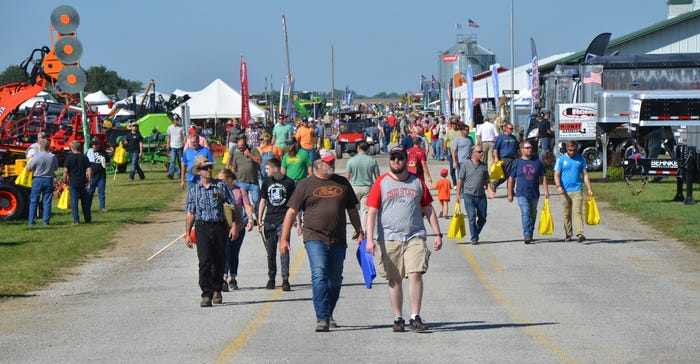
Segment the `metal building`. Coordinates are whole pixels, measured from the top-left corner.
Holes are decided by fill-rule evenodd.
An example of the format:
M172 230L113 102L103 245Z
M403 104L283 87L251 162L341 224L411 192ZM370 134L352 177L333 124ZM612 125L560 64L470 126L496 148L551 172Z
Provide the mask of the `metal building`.
M496 55L491 51L477 44L477 36L473 34L468 35L464 34L458 34L456 44L447 50L438 52L438 79L442 85L448 85L454 74L458 72L462 74L466 74L467 67L470 63L474 75L488 70L490 65L496 63Z

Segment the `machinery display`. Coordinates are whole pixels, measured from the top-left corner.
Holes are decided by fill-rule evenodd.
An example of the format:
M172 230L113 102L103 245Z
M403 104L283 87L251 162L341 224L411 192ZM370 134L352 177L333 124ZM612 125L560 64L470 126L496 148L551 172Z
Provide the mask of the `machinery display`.
M75 34L80 22L78 12L70 6L59 6L50 14L50 26L52 38L56 32L51 48L44 46L33 50L27 59L19 65L26 77L22 81L0 86L0 220L12 220L26 217L29 200L29 189L15 185L15 177L24 166L26 149L33 143L40 132L47 132L51 141L51 149L61 161L64 151L72 141L77 140L82 142L96 136L104 141L104 133L100 133L97 115L88 113L85 105L80 96L87 82L86 73L80 68L79 59L83 52L83 47ZM38 102L28 110L17 110L21 105L46 89L49 85L59 95L66 99L66 105Z

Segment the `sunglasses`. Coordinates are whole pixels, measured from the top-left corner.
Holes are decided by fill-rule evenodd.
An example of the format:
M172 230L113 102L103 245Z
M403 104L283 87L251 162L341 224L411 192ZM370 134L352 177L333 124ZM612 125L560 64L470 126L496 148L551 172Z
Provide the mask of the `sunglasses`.
M567 149L567 152L576 152L576 149Z
M406 158L402 155L393 155L389 157L390 161L404 161L405 159Z
M212 170L212 166L206 166L202 167L197 168L200 170Z
M522 149L532 149L532 147L522 147Z
M477 153L483 153L483 151L481 150L475 150L472 152Z

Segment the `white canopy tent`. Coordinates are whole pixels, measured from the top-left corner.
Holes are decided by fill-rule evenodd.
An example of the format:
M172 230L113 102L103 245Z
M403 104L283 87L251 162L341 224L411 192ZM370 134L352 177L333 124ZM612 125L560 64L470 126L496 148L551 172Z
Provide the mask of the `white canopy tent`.
M90 102L96 104L101 104L108 103L112 100L109 97L100 90L99 91L86 95L84 98L85 101Z
M38 102L42 102L46 101L51 102L57 102L55 98L50 94L44 91L41 91L35 96L24 102L20 105L18 109L23 110L23 109L27 108L31 109L37 101Z
M224 118L241 118L241 106L242 98L240 94L220 79L216 79L202 90L195 93L194 96L190 92L191 99L186 102L190 109L190 119L206 119L211 118L215 119ZM253 118L265 116L265 111L261 108L253 103L249 102L250 111ZM182 105L173 110L173 113L182 116Z

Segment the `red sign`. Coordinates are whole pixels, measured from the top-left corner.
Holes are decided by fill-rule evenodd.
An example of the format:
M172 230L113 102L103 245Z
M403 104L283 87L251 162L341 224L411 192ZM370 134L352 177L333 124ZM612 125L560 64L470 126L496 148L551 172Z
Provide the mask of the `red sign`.
M244 128L248 128L248 122L251 118L249 103L248 76L247 78L247 65L243 57L241 56L240 74L241 86L241 119L240 117L241 124Z
M458 59L458 55L444 55L443 58L443 62L447 63L450 62L456 62Z

